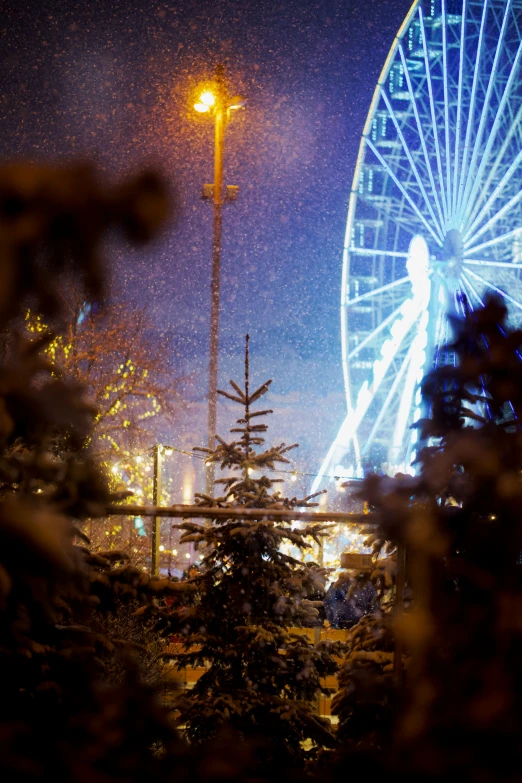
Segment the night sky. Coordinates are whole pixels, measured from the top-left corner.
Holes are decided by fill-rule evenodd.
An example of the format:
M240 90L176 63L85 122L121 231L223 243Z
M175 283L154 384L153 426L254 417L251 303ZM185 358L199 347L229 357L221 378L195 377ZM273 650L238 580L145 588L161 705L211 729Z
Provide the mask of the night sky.
M0 149L3 158L59 159L89 155L113 176L144 163L160 166L174 186L176 214L161 240L145 252L113 247L115 286L131 299L150 304L159 339L168 341L172 359L171 375L192 375L186 394L202 409L207 381L212 206L199 198L202 183L212 182L213 122L190 111L197 81L211 78L216 61L225 62L231 90L248 98L247 110L236 115L227 132L225 182L240 186L239 201L225 207L222 277L220 384L240 374L244 333L250 331L255 379L275 378L270 402L278 411L277 434L304 446L296 465L308 470L317 467L343 419L339 318L341 261L348 199L359 139L377 78L395 34L410 5L409 0L330 1L188 0L179 3L144 0L0 0L1 51L0 88ZM193 416L189 429L197 440L199 424Z

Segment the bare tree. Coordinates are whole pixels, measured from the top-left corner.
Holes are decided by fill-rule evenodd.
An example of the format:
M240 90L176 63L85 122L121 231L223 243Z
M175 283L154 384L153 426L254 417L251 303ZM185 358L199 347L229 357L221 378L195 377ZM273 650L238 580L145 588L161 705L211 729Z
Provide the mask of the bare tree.
M122 301L105 301L102 308L87 301L78 291L62 298L66 315L56 336L45 345L44 351L57 376L66 378L83 391L84 398L92 408L92 430L85 444L94 460L103 467L111 478L112 490L127 490L139 501L147 498L152 501L151 455L147 452L156 441L158 425L167 417L171 420L180 408L179 380L171 381L172 373L168 372L168 350L165 340L159 339L147 310ZM112 548L123 550L135 565L144 566L150 549L150 532L148 527L137 527L135 518L89 520L84 529L94 550ZM40 317L28 312L25 321L26 328L32 336L39 339L49 331L48 324Z
M68 317L64 330L46 347L46 352L58 374L62 374L85 389L85 393L95 412L91 440L92 453L97 460L105 461L116 454L125 453L152 444L151 419L175 414L180 404L179 381L172 382L168 368L169 357L166 343L158 338L146 309L133 306L125 302L108 302L101 309L77 296L68 303ZM34 333L45 332L47 327L40 318L28 314L26 321L28 329Z

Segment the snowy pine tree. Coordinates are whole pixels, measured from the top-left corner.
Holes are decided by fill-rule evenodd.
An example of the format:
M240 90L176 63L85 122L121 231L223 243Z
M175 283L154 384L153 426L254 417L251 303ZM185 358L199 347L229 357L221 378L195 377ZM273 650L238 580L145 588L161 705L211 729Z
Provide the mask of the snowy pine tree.
M210 525L186 522L178 526L184 531L181 541L195 541L204 554L201 573L186 586L199 589L200 602L173 611L170 625L185 635L184 652L177 656L178 667L207 665L208 669L180 701L180 721L192 743L203 743L227 726L243 738L262 737L268 740L274 754L301 763L307 756L303 743L314 749L335 744L328 722L314 713L314 701L321 690L321 679L337 669L327 644L312 645L307 635L297 633L291 628L312 626L317 611L307 598L316 588L320 569L282 552L282 545L289 543L303 551L308 545L307 538L318 542L325 533L324 527L314 525L295 530L290 523L247 518L241 520L217 519ZM263 434L268 428L261 418L273 411L266 410L253 411L252 406L268 391L270 380L251 392L247 335L244 389L231 380L232 392L219 392L244 410L232 432L238 438L227 442L220 437L214 450L205 449L207 459L231 474L215 481L224 491L219 497L196 496L200 505L224 508L292 509L312 506L311 499L283 498L276 488L278 480L264 475L278 463L287 463L286 453L294 447L283 444L263 449Z

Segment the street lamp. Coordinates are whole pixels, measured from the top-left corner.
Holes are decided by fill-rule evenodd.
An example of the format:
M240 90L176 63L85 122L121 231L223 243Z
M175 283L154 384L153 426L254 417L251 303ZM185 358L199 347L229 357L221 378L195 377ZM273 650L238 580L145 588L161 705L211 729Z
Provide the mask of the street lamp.
M162 458L164 449L161 444L156 444L153 449L153 505L157 506L161 504L162 484ZM152 524L151 549L151 575L159 575L160 559L161 517L153 517Z
M204 89L193 107L200 114L208 113L213 116L215 127L214 162L214 183L203 187L202 198L213 200L212 280L211 285L210 348L209 371L209 391L207 441L208 448L214 449L216 429L219 333L221 247L222 243L222 210L224 202L236 200L238 191L237 186L223 186L224 146L225 131L233 111L244 107L246 101L239 96L229 96L222 64L216 67L213 89ZM213 491L214 477L214 464L208 464L206 476L206 494L211 495Z
M169 528L169 544L168 549L165 553L165 545L161 543L161 527L162 519L159 515L152 517L151 544L151 575L156 576L160 574L160 565L162 552L168 555L168 571L170 577L171 563L171 555L177 555L177 550L172 549L172 524ZM153 476L152 503L154 507L161 506L163 487L163 464L164 458L172 455L176 449L175 447L161 444L155 444L152 450L153 460Z

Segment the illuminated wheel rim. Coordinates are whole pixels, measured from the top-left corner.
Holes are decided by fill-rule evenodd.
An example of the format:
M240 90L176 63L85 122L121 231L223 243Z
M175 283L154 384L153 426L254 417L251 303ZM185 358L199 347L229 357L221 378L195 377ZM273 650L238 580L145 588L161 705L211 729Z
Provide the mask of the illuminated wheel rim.
M368 469L414 472L418 432L410 426L421 415L420 380L433 363L452 360L439 350L451 335L447 314L462 315L465 307L478 307L488 291L500 295L508 307L512 324L519 326L522 316L522 0L433 0L424 3L417 0L410 10L392 46L377 85L362 136L350 198L343 261L341 306L342 360L348 413L312 487L314 491L339 477L360 477Z

